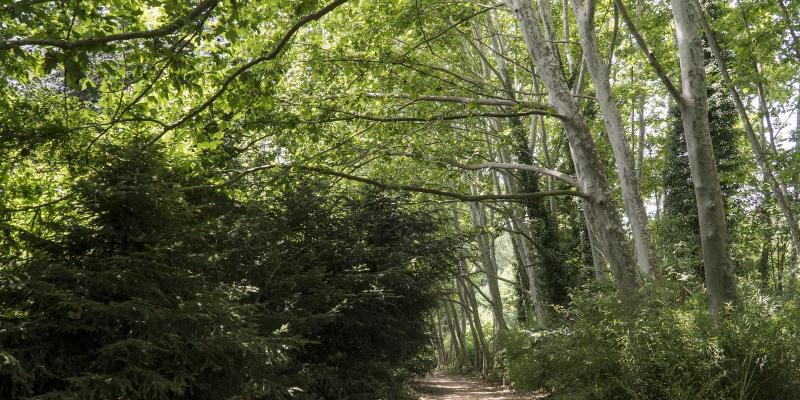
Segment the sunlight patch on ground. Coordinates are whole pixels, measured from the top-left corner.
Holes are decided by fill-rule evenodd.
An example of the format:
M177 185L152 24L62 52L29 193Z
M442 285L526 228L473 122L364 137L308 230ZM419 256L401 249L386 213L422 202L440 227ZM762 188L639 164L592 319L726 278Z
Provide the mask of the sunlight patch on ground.
M541 399L545 397L544 395L525 395L514 393L505 389L486 386L477 382L458 377L441 375L440 374L429 376L417 382L421 400L510 400Z

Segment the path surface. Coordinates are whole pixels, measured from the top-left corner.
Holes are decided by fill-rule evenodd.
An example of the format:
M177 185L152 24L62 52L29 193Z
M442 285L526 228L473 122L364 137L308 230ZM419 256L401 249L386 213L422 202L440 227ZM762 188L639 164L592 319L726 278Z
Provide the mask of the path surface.
M543 399L544 397L540 395L523 395L514 393L506 389L488 386L479 382L460 377L435 374L418 381L418 391L421 396L421 400L516 400Z

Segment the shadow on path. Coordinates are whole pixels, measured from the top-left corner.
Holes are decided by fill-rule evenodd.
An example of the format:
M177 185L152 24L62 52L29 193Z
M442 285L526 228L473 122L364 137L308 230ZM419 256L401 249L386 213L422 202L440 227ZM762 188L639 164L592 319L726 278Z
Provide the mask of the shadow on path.
M545 396L537 395L523 395L514 393L506 389L487 386L475 381L460 377L438 374L434 374L417 381L417 391L421 396L421 400L510 400L543 399Z

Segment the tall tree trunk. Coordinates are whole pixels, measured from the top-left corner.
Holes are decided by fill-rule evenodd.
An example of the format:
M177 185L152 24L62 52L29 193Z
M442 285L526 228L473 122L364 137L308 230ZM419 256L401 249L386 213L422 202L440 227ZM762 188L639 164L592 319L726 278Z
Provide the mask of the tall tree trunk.
M544 302L541 293L541 281L534 267L536 255L529 242L533 239L528 228L527 224L524 223L525 215L518 207L511 205L512 209L512 215L508 220L509 228L514 232L510 234L519 252L520 261L520 266L525 272L528 278L529 284L529 289L528 294L534 307L534 311L538 321L541 326L547 326L548 319ZM517 190L514 184L513 178L509 173L504 173L504 180L505 188L507 193L516 193ZM501 148L498 153L500 157L501 162L509 162L510 158L505 150Z
M435 344L437 352L437 366L443 366L446 362L446 357L443 339L441 331L439 322L438 313L434 312L432 324L434 329L434 336Z
M646 127L644 115L644 99L643 97L638 109L638 148L637 159L638 157L636 172L637 178L641 194L641 184L643 176L644 164L644 156L646 131Z
M477 304L474 293L471 289L471 286L462 280L470 279L466 273L464 278L458 281L459 287L459 293L463 303L468 306L467 311L470 328L473 335L473 343L476 353L476 360L475 367L483 374L487 373L488 369L491 364L491 354L487 345L480 320L479 310ZM466 265L462 259L459 263L462 273L467 272Z
M575 69L572 54L570 50L570 34L569 11L569 6L567 1L564 0L562 10L562 22L563 30L564 50L567 62L568 70L571 75Z
M688 156L697 205L706 287L708 292L710 312L716 314L724 303L734 301L736 294L736 287L732 270L733 266L729 251L729 241L723 201L709 129L707 97L703 51L699 32L700 14L693 0L671 0L672 10L675 23L680 60L682 96L680 107L687 147Z
M707 41L717 64L724 82L733 100L736 109L743 124L745 132L752 149L756 163L762 173L763 179L769 184L777 204L783 215L791 235L792 245L794 249L800 248L800 227L792 209L791 198L788 193L785 183L774 174L767 158L766 153L754 131L741 98L728 73L726 64L711 27L707 20L701 14L700 18ZM791 264L790 279L793 279L797 271L797 265ZM763 96L759 102L763 103L767 100ZM761 111L766 113L766 107ZM762 95L764 91L758 90Z
M631 294L640 286L640 278L618 214L610 194L603 166L588 127L578 109L561 71L559 61L556 57L555 46L543 36L542 28L529 1L525 0L506 0L506 4L515 16L530 56L547 90L548 101L561 116L575 164L575 168L583 190L592 197L587 202L613 274L618 289L626 295Z
M769 264L769 257L771 250L773 237L772 236L773 230L770 212L768 202L768 196L765 196L764 202L762 204L760 212L761 216L760 220L762 227L761 227L763 238L762 240L761 255L759 260L758 269L761 280L761 288L768 288Z
M446 314L451 331L452 340L456 343L456 348L458 352L458 364L462 365L469 366L470 362L466 345L466 340L460 328L460 323L458 319L458 314L455 307L451 301L446 301L444 305Z
M492 312L495 324L495 333L506 331L508 327L503 315L503 305L499 287L498 277L498 269L492 253L492 242L487 231L486 222L486 212L483 203L471 202L470 207L473 228L476 230L476 240L480 255L480 264L486 276L490 295ZM474 185L471 185L471 190L474 195L478 192Z
M477 330L478 338L478 344L481 348L485 356L483 360L484 364L481 369L486 372L491 368L493 356L488 346L480 316L479 304L476 299L475 290L471 283L472 282L462 281L470 306L473 311L472 318ZM469 272L466 262L462 260L463 264L462 265L463 270Z
M485 356L483 353L483 349L478 342L478 334L477 329L479 329L475 324L472 318L473 314L473 311L465 293L462 279L468 279L468 275L463 277L457 277L454 281L459 300L462 305L460 308L462 313L462 331L466 332L466 327L468 326L472 335L473 341L474 355L475 357L472 365L476 372L484 372L480 369L483 364L483 359Z
M647 217L639 187L639 181L633 164L620 114L610 87L608 67L602 60L597 44L594 22L595 0L572 0L578 26L579 35L588 72L595 84L595 96L601 108L608 138L612 148L620 182L624 206L630 223L637 261L642 275L655 280L659 273L655 257L652 249Z

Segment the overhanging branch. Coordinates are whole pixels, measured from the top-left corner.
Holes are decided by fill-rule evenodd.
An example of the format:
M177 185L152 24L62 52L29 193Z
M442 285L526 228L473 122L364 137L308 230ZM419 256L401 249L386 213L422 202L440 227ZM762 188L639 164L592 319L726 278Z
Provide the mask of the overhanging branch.
M230 84L243 74L252 68L261 63L277 58L297 31L305 25L313 21L318 20L349 0L335 0L313 13L309 14L303 17L293 24L274 47L271 51L253 59L252 60L237 67L230 73L229 73L215 93L202 103L192 109L186 114L175 122L166 126L161 132L148 142L148 146L157 141L167 133L177 128L192 119L213 104L228 88Z
M556 196L575 196L590 199L587 194L574 190L558 190L543 192L504 194L471 195L411 185L394 184L349 174L322 167L286 164L269 164L255 167L244 170L222 183L184 187L184 191L207 188L214 188L228 186L255 172L278 168L303 170L367 184L384 189L429 194L469 202L475 202L492 200L503 201L509 201Z
M631 19L622 0L614 0L614 3L619 11L630 33L631 33L640 49L645 55L649 63L653 68L659 78L666 87L669 93L678 104L685 102L684 99L671 80L670 80L665 71L653 52L649 48Z
M197 20L201 15L217 6L220 0L204 0L194 8L187 14L174 20L167 24L153 30L149 30L90 37L71 41L62 39L42 39L26 38L0 41L0 49L7 49L16 48L24 46L37 46L56 47L69 50L72 50L108 44L114 42L136 39L145 39L162 37L174 33L189 22Z

